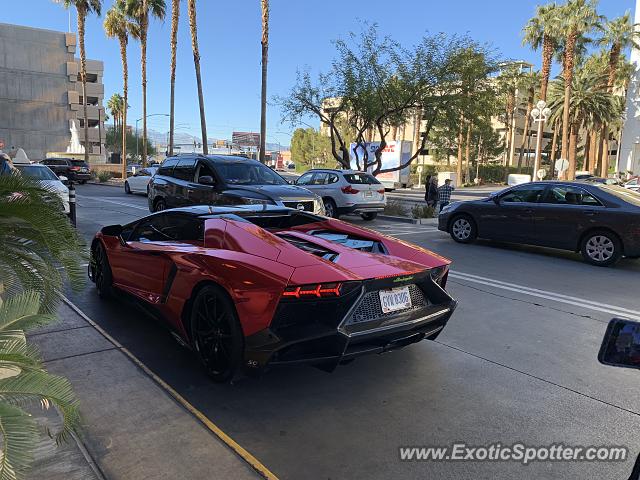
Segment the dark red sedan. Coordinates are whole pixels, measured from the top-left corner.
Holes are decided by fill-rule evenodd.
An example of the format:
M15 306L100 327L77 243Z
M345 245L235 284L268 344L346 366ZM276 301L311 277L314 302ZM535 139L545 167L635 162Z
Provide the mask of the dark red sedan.
M192 348L212 378L217 381L228 381L242 366L256 373L268 365L307 363L329 370L362 354L386 352L426 339L436 339L451 315L457 303L444 291L450 261L422 248L350 224L301 211L273 206L246 205L235 207L212 207L200 206L162 211L124 226L117 225L105 227L95 237L91 246L90 278L95 282L100 296L107 297L117 290L135 297L162 318L183 343Z

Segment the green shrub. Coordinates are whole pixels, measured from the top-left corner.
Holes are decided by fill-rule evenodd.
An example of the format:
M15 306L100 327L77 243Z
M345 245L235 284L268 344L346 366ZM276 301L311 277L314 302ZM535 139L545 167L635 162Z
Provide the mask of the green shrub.
M395 201L388 201L386 205L385 204L384 214L392 216L407 216L407 209L401 202Z
M435 208L427 205L422 205L418 204L413 206L411 210L411 214L413 218L433 218L436 216L436 212Z
M108 171L99 171L97 175L99 182L103 183L106 182L113 177L113 176L112 172Z

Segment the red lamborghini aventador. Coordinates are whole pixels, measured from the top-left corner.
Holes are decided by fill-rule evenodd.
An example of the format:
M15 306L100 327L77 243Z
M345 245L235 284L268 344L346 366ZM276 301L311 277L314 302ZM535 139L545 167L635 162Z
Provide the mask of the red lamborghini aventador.
M214 207L200 206L162 211L129 224L104 227L94 238L91 247L90 277L95 283L100 296L107 297L117 290L133 296L157 313L196 355L214 381L228 381L242 366L258 372L268 365L310 363L329 370L362 354L386 352L427 338L435 339L453 313L456 303L444 290L450 261L429 251L373 231L306 212L274 206L247 205L234 207Z

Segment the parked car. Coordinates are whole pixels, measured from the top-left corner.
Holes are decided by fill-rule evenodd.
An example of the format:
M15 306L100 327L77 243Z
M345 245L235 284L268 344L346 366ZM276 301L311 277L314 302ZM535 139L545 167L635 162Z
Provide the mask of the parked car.
M624 185L624 187L631 190L636 192L640 192L640 177L636 176L628 180Z
M128 177L124 184L124 189L127 194L138 193L148 194L148 186L149 182L158 169L158 167L148 167L146 168L142 168L136 171L132 176Z
M32 178L59 196L63 207L64 213L68 215L70 213L69 204L69 191L63 182L67 180L64 175L58 176L47 166L40 164L27 164L17 163L13 165L19 170L21 174Z
M104 227L92 241L89 274L101 297L110 297L116 290L128 293L163 320L182 343L190 347L211 377L217 381L228 381L243 366L254 373L273 365L313 364L330 371L339 364L364 354L385 352L438 336L454 311L456 303L445 291L450 261L438 255L370 230L311 213L277 206L242 205L233 207L196 206L158 212L124 226L116 225Z
M235 205L242 204L279 205L315 213L324 214L322 200L308 190L288 183L283 177L258 161L236 156L187 154L167 158L150 181L148 198L150 212L158 211L166 209L191 205Z
M585 260L593 265L606 266L615 264L623 255L630 258L638 258L640 254L640 195L620 187L595 183L547 181L524 184L504 190L484 199L453 203L445 207L440 214L438 228L449 233L456 242L469 243L478 237L501 241L542 246L581 252Z
M340 215L353 213L358 214L365 220L373 220L379 212L384 210L386 202L384 186L372 175L368 173L351 170L323 169L314 169L308 171L297 179L296 185L305 187L322 198L326 215L337 219Z
M82 160L78 160L63 158L46 158L40 162L40 163L49 167L56 175L60 176L62 175L68 178L69 180L83 184L87 182L91 177L89 165Z
M592 176L585 179L583 180L586 182L597 183L609 185L617 185L622 186L623 182L620 180L616 178L610 178L596 177ZM575 178L577 179L575 180L581 180L579 179Z
M135 174L136 172L142 168L143 168L141 164L128 164L126 170L127 177L128 177Z

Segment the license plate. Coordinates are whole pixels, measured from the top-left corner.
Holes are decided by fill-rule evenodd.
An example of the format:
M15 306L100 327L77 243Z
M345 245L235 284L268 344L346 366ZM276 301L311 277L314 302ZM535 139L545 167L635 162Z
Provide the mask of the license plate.
M364 193L364 197L371 197L373 196L373 192L371 191L365 191Z
M383 313L388 313L411 308L412 304L408 286L387 290L381 290L379 293L381 305Z

